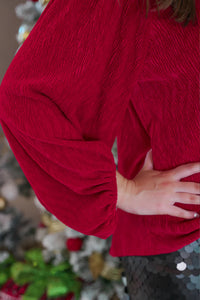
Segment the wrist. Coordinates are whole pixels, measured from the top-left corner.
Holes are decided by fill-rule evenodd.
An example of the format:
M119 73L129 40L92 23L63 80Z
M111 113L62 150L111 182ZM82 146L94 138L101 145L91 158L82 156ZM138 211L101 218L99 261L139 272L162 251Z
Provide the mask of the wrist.
M127 195L128 181L130 181L123 176L117 171L116 170L117 187L117 205L116 203L117 208L122 208L123 206L123 202L125 201L126 193Z

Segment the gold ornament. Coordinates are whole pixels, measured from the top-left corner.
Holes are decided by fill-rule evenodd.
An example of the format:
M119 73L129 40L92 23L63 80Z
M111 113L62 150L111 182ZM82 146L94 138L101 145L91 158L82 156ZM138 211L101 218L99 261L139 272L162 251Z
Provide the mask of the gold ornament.
M25 31L22 36L23 41L25 41L28 36L30 32L29 31Z
M43 212L42 216L41 220L42 218L42 223L48 227L49 227L51 222L50 217L50 215L46 213L44 213Z
M111 296L110 300L120 300L116 293L114 293L112 297Z
M48 233L52 233L62 231L64 230L66 226L64 225L66 224L64 224L58 220L54 220L52 217L52 216L47 213L43 213L42 216L42 222L48 229Z
M43 6L47 5L48 4L50 0L39 0L40 4Z
M57 220L52 220L52 224L51 222L49 229L49 233L58 232L62 231L64 230L66 226L64 224Z
M6 202L5 198L1 197L0 198L0 211L4 209L5 208L7 203Z
M91 272L94 279L98 279L97 278L101 273L103 269L104 265L104 260L102 254L97 252L93 252L90 256L89 259L89 267Z
M123 270L124 272L124 268L115 268L110 266L106 263L105 262L104 267L100 275L105 278L109 280L120 280L122 275L121 274Z

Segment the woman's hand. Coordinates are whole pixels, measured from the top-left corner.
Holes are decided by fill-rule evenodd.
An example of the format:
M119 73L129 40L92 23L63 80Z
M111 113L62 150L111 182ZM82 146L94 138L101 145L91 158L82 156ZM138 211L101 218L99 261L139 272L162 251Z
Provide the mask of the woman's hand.
M186 210L173 205L175 202L200 205L200 184L193 182L181 182L180 179L196 173L200 173L200 163L189 163L167 171L159 171L153 170L152 152L151 150L147 153L143 167L137 175L131 180L126 179L118 172L117 178L119 183L118 187L118 200L117 207L127 212L142 215L160 215L164 214L189 219L194 218L196 212Z

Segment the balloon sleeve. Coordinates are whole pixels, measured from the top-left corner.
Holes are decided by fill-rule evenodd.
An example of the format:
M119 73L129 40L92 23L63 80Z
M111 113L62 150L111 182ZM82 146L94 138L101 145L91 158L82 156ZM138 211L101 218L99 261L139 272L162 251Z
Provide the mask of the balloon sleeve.
M0 123L11 148L19 164L37 197L46 209L66 225L86 235L93 235L106 240L115 230L117 221L117 195L116 166L111 149L126 108L128 89L126 85L129 81L126 69L128 59L126 46L128 41L128 34L123 29L124 20L125 0L120 6L117 0L97 0L93 1L71 0L50 0L29 35L16 53L4 76L0 89ZM133 25L131 38L133 44L136 30ZM134 13L135 9L133 5L130 11ZM124 39L121 38L124 33Z

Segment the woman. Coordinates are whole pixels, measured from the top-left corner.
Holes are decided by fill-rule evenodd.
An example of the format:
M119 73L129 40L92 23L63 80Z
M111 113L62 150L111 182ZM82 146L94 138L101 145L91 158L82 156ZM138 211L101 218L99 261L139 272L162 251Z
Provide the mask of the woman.
M155 193L155 197L151 197L150 193L146 192L146 199L141 198L145 195L144 185L146 181L146 189L151 188L147 178L153 167L157 170L165 170L192 160L199 160L200 151L199 90L199 74L200 70L199 53L199 25L193 25L191 21L186 27L170 18L173 12L172 7L162 11L159 19L154 6L150 11L149 20L151 28L148 32L149 44L148 53L145 59L143 70L138 78L130 98L130 104L125 114L122 128L117 137L118 145L118 171L125 177L134 181L139 194L133 200L131 196L135 190L132 181L128 181L126 190L122 194L120 206L118 213L119 222L112 238L110 254L116 256L120 256L125 271L130 299L138 300L159 299L192 299L196 300L200 298L200 220L194 220L190 221L183 218L188 218L186 210L195 210L195 205L187 205L188 200L179 202L178 195L184 196L181 189L176 195L169 194L174 191L166 186L166 201L156 198L156 191L158 196L162 187L158 183ZM192 1L182 1L182 7L180 7L181 1L174 1L184 16L189 13L189 7L193 8ZM153 161L151 156L144 167L144 173L136 175L142 166L144 155L152 147ZM200 182L199 173L194 176L182 179L183 188L187 181ZM196 12L199 22L199 2L196 1ZM154 204L159 199L160 207L153 211ZM200 208L196 207L198 213Z
M191 135L190 144L182 144L180 149L172 144L171 136L167 130L168 126L174 130L176 124L164 123L167 127L160 128L162 120L166 122L174 120L166 118L170 113L157 102L153 102L154 96L159 95L161 104L167 99L175 102L179 99L177 91L192 92L191 107L195 107L197 100L197 85L196 80L198 65L188 75L191 85L181 86L184 72L188 67L187 61L178 60L178 55L182 54L179 48L173 48L175 57L171 60L165 38L173 34L184 41L184 29L169 18L170 8L163 11L159 20L153 8L147 19L140 1L132 0L94 0L90 1L72 0L51 0L47 6L29 35L14 57L3 79L0 89L0 122L13 152L40 202L61 221L70 227L85 234L105 239L113 235L110 255L122 257L145 255L154 255L171 252L197 240L199 236L199 179L200 171L199 154L196 139L198 126L196 120L198 109L193 111L191 127L187 119L185 131ZM119 162L117 172L111 149L117 135ZM196 62L196 46L190 48L186 45L186 57L191 55ZM161 21L166 30L160 46L158 36ZM179 146L182 134L172 141ZM189 24L185 36L194 28ZM166 131L166 137L161 138L162 128ZM180 62L186 64L186 69L180 67ZM153 108L163 113L159 116ZM134 298L141 297L134 292ZM168 140L170 147L165 147ZM176 62L179 67L176 73ZM160 147L162 141L165 148ZM132 271L138 271L136 266ZM194 26L195 37L197 31Z

